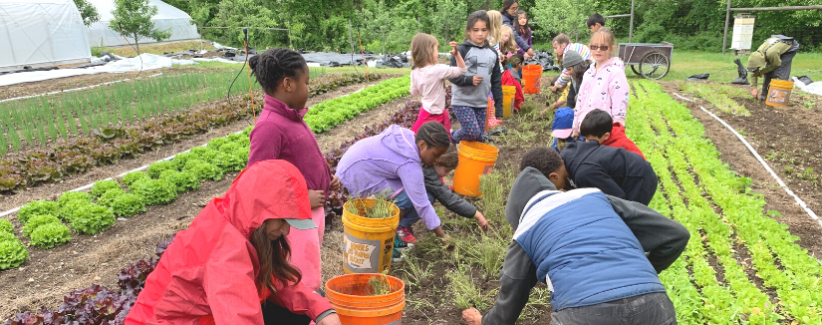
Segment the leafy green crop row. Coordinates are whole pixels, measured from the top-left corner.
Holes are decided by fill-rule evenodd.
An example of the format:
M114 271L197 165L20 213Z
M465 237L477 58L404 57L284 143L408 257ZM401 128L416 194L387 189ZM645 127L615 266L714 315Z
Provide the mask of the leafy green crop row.
M662 277L676 306L680 324L702 324L775 323L783 319L800 324L822 324L822 290L820 262L795 243L799 238L790 234L786 226L767 216L763 209L765 203L761 196L750 192L750 180L738 176L719 159L719 152L705 136L704 127L692 117L689 110L662 92L658 84L642 81L634 83L638 100L631 106L636 108L629 119L628 133L647 154L661 181L663 195L655 198L652 206L680 221L692 232L692 238L682 260L677 265L688 267L693 274L688 281L688 271L664 272ZM717 268L721 269L724 282L720 283L712 267L705 268L705 259L711 255L717 259ZM746 274L746 268L765 282L760 286L754 285L752 277ZM753 265L747 265L737 250L747 250ZM775 297L769 296L765 290L776 291Z
M358 92L346 96L324 101L316 105L309 109L304 119L311 129L316 133L322 132L350 119L361 113L372 109L380 105L410 94L410 76L405 76L400 78L390 79L365 88Z

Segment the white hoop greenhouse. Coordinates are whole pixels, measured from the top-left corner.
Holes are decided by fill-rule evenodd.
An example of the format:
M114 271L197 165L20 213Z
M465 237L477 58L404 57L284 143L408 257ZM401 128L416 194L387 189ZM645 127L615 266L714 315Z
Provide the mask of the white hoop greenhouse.
M171 28L171 37L163 42L200 39L196 26L190 23L191 17L186 13L174 7L159 0L150 0L149 4L158 8L158 13L150 19L155 23L155 28L163 30ZM89 26L89 46L104 46L108 47L123 46L126 41L130 44L134 44L134 39L121 36L118 31L113 30L108 27L109 23L113 18L111 11L115 10L114 0L90 0L88 2L95 6L100 16L100 21ZM147 44L156 43L156 40L146 38L139 41L140 45Z
M0 0L0 71L10 71L19 70L29 67L33 68L48 67L89 62L91 55L89 46L88 33L76 6L72 0Z

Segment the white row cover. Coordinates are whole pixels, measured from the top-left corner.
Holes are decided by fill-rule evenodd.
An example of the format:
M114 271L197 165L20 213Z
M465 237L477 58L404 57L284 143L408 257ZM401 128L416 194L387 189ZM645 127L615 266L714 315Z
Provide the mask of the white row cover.
M19 70L26 66L37 68L89 62L91 57L87 30L78 11L72 0L0 0L0 71L8 71Z
M200 39L196 26L191 23L191 17L186 13L174 7L159 0L150 0L149 4L158 8L158 13L151 18L155 24L155 28L163 30L171 28L171 37L163 42L173 41L190 40ZM88 2L95 6L100 16L100 20L89 27L89 46L122 46L127 42L134 45L134 39L130 37L125 38L116 31L109 28L109 22L114 19L111 11L115 10L114 0L89 0ZM150 39L140 39L139 44L145 44L156 43L156 40Z
M173 65L189 65L198 63L191 60L181 60L173 59L163 56L151 54L141 54L140 56L112 62L105 65L86 68L74 69L59 69L55 70L14 73L4 75L0 75L0 87L22 83L33 82L82 75L87 75L105 73L121 73L151 70L169 67Z

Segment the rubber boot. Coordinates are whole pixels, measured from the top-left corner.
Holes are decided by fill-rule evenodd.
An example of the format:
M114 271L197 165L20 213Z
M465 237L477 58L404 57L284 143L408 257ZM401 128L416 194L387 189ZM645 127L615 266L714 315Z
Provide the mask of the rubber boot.
M746 68L741 63L740 59L737 59L733 62L737 65L738 73L738 78L731 82L733 83L731 84L749 85L749 83L747 77L748 73Z

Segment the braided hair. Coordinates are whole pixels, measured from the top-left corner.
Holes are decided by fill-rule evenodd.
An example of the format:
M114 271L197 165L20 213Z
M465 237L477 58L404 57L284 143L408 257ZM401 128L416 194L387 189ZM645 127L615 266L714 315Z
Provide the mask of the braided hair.
M285 77L295 78L301 74L307 72L307 65L302 55L295 51L284 48L272 48L249 59L249 66L257 81L267 93L272 92L276 89Z
M429 148L446 148L450 146L450 136L448 132L442 124L433 121L422 124L416 133L415 142L424 141Z

